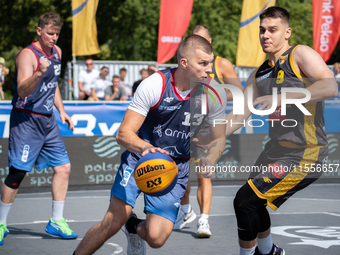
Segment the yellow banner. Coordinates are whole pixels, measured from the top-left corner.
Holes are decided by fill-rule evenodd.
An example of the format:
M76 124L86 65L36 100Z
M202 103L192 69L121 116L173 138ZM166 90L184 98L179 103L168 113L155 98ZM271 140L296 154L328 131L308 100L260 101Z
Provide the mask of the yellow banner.
M265 61L266 55L262 50L259 39L259 31L260 21L259 16L263 10L271 6L275 6L275 0L243 0L243 7L241 17L241 23L239 33L237 52L236 61L236 66L242 66L255 67L259 66Z
M97 39L97 27L95 18L99 0L72 0L72 22L73 30L72 39L72 53L76 56L91 55L96 54L100 52Z

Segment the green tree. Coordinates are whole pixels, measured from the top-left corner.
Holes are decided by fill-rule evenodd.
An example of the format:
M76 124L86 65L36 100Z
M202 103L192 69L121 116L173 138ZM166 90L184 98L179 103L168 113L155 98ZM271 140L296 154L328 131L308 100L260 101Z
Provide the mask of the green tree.
M99 0L98 8L96 17L99 43L101 52L93 57L94 59L113 60L155 61L157 58L160 0ZM72 61L72 15L71 0L2 0L0 11L0 56L4 57L7 65L10 69L10 73L6 78L4 88L6 95L6 99L11 99L13 92L14 62L16 56L22 48L26 46L36 39L36 28L39 16L47 11L54 11L62 17L63 25L58 43L63 52L62 65L62 75L68 61ZM233 63L235 63L242 7L242 1L234 0L194 0L190 24L185 36L191 34L194 27L199 24L205 25L210 29L215 54L227 58ZM290 44L303 44L313 47L312 26L312 0L276 0L276 5L287 9L291 15L292 34ZM340 42L327 63L332 64L340 59ZM168 62L176 64L176 55ZM76 59L85 59L85 55Z

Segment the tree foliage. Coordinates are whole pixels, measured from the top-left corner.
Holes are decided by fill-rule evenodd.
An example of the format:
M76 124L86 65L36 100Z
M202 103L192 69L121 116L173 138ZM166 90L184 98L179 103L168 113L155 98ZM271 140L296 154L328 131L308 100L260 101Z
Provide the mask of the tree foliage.
M94 59L111 60L155 61L157 59L158 29L160 5L160 0L99 0L98 8L96 17L99 43L101 52L93 57ZM12 82L15 70L14 63L15 58L19 51L36 39L36 28L39 16L47 11L54 11L62 17L63 25L58 43L63 51L62 70L65 70L67 61L72 61L72 19L71 0L2 0L0 11L0 56L4 57L7 65L10 69L10 74L7 78L4 87L7 99L11 99L13 88ZM242 5L242 1L232 0L194 0L190 24L185 36L191 34L194 27L199 24L206 25L210 30L213 41L214 53L226 58L235 63ZM290 44L303 44L313 47L312 28L312 0L276 0L276 5L287 9L291 15L292 34ZM340 46L339 43L328 64L333 64L340 56ZM169 62L175 63L177 57L173 57ZM86 57L78 57L79 60Z

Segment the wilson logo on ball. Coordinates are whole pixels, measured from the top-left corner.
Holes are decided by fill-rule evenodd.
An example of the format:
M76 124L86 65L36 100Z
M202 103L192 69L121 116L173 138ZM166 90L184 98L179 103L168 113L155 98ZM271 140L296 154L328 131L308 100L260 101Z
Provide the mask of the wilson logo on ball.
M176 163L170 157L165 154L158 152L153 153L148 153L137 162L134 175L136 183L140 190L144 192L145 194L153 196L161 196L171 191L176 184L177 181L178 171Z
M137 172L138 177L140 177L144 174L148 173L152 171L162 170L166 168L165 167L164 165L158 165L152 166L148 165L145 167L143 167L136 169L136 174Z

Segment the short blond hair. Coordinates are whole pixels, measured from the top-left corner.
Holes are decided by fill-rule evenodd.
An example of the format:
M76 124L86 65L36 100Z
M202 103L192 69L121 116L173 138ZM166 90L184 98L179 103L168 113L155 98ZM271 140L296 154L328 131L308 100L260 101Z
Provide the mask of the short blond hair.
M198 49L203 51L204 53L211 54L213 53L213 49L209 41L205 39L205 38L198 35L193 34L184 38L181 42L178 48L177 53L177 58L179 62L181 58L185 58L189 59L190 58L189 54Z
M55 13L51 12L49 12L44 14L39 17L38 26L39 27L42 29L47 25L52 25L52 27L61 29L62 25L62 23L59 15Z

